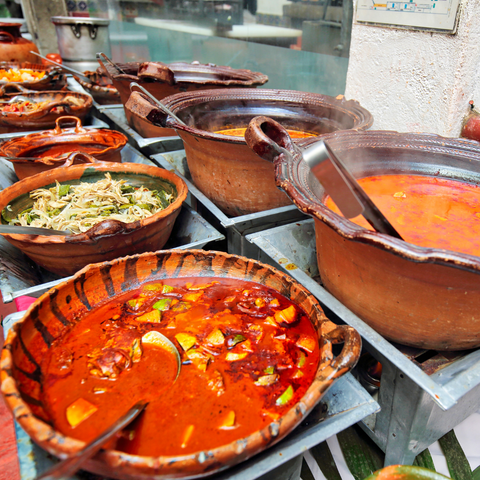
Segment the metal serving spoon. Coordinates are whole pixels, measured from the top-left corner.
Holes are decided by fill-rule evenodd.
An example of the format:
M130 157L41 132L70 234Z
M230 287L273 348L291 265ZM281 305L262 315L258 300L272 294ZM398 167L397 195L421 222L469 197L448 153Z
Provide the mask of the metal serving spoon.
M39 54L39 53L32 51L29 52L53 64L61 69L78 77L83 81L89 84L93 82L81 72L77 70L58 63Z
M31 101L32 100L22 95L16 95L9 100L3 101L5 100L0 100L0 104L3 105L11 104L19 102Z
M81 450L68 458L61 461L36 478L34 480L56 480L69 479L85 462L99 451L105 443L109 440L118 432L136 418L145 408L149 402L140 401L129 409L127 413L123 415L112 425Z
M72 232L68 231L61 231L50 229L43 228L22 226L12 225L0 225L0 234L4 233L7 234L16 234L39 235L72 235Z

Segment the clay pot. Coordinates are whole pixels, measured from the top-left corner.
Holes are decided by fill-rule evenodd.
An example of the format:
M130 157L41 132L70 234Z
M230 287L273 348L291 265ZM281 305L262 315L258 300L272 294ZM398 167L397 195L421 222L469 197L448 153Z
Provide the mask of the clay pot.
M167 65L160 62L148 62L144 63L136 63L118 64L125 73L124 75L107 63L104 66L114 85L119 92L124 107L130 96L130 83L135 82L147 89L154 97L160 100L168 96L183 92L223 88L254 87L265 84L269 79L266 75L248 70L231 68L226 66L217 66L213 64L186 63L182 62L172 63ZM175 130L162 128L147 122L133 111L125 108L125 112L128 124L145 138L168 136L176 136Z
M80 93L63 91L33 92L15 84L0 85L0 101L8 101L20 94L23 97L34 103L44 102L48 103L32 112L12 112L0 111L0 133L7 133L23 131L32 131L54 127L57 120L66 114L76 116L75 123L77 119L84 120L92 107L92 99L89 95ZM67 97L74 97L83 101L81 106L72 105L64 100ZM4 93L13 89L18 93ZM58 107L62 107L58 112Z
M110 79L107 75L103 75L96 72L85 71L84 75L90 79L90 84L75 76L74 76L77 81L94 99L99 105L121 104L120 95L116 88L112 84Z
M449 477L446 477L434 471L422 467L403 465L391 465L375 472L364 480L449 480Z
M27 193L38 188L50 188L57 181L71 185L83 182L95 182L104 178L107 171L115 178L126 179L130 185L143 186L152 190L159 188L159 184L177 193L177 199L165 209L145 219L131 223L108 219L97 224L85 233L60 236L27 235L17 234L3 234L4 238L22 251L40 266L61 276L71 275L88 264L109 260L125 255L158 250L165 244L168 239L187 193L187 187L183 180L173 173L153 166L133 163L89 163L85 165L75 165L49 170L21 180L0 192L0 208L4 219L14 218L18 214L33 204ZM11 210L6 210L7 205L11 205ZM90 158L89 162L97 160Z
M292 200L298 208L314 217L318 267L323 285L341 302L387 339L403 344L420 348L440 350L460 350L480 347L480 257L441 249L421 247L359 226L328 209L323 202L325 191L310 171L296 147L281 126L268 119L260 117L250 124L246 142L263 158L274 160L276 183ZM323 138L357 178L382 174L421 174L461 180L476 184L480 183L480 145L473 141L440 137L436 135L374 131L364 132L344 131ZM301 144L305 147L313 142L309 139ZM287 149L280 151L278 144Z
M97 161L116 162L121 162L121 150L126 144L128 140L126 136L114 130L106 129L83 129L80 119L70 116L62 116L55 121L56 125L54 129L32 134L22 137L17 137L0 144L0 156L12 162L17 176L21 179L63 165L72 152L81 152L93 155ZM73 121L77 123L75 127L62 129L60 124Z
M50 90L50 91L59 90L66 86L66 76L58 70L57 67L50 65L45 65L36 63L22 62L0 62L0 69L30 69L36 71L45 71L45 75L39 80L20 82L14 82L14 84L31 90L39 91ZM8 85L8 82L0 81L0 85Z
M317 332L322 353L314 380L303 397L289 411L266 427L246 437L217 448L176 457L151 457L132 455L113 450L103 450L81 468L111 478L130 480L197 478L220 471L251 457L279 441L303 421L335 380L349 371L357 362L361 347L361 339L352 327L335 325L326 318L316 300L308 291L289 276L265 264L242 257L219 252L207 252L200 250L168 250L123 258L87 267L72 278L44 294L31 306L26 315L8 334L3 350L1 362L2 393L15 418L36 443L54 455L64 458L85 445L81 441L64 436L50 426L42 402L42 389L41 360L52 341L59 337L71 322L88 322L88 315L98 306L145 283L171 278L214 277L243 279L273 288L304 309ZM344 342L343 349L337 357L332 356L332 343ZM36 372L26 376L23 372Z
M318 94L285 90L252 89L222 89L198 92L188 92L165 98L162 102L187 125L185 126L165 114L143 94L134 91L126 105L126 109L154 124L175 128L184 142L189 170L195 185L226 214L233 216L248 214L289 205L291 201L275 187L273 165L253 153L248 147L244 138L213 133L226 128L246 127L251 119L260 112L277 119L287 128L313 133L320 135L343 129L366 129L374 122L370 113L353 100L338 99Z
M36 62L39 57L29 52L33 51L38 53L39 51L37 47L33 42L22 37L20 32L21 24L17 23L0 23L0 62Z

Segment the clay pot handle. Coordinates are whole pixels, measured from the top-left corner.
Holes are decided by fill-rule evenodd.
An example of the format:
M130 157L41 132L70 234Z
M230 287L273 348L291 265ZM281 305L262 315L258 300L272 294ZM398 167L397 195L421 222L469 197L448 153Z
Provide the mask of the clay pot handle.
M272 119L264 116L260 116L252 119L249 124L245 133L245 139L249 147L258 155L264 159L272 162L278 157L286 151L294 156L299 151L293 143L288 133L284 127Z
M160 62L145 62L140 65L137 75L140 79L149 79L153 80L157 82L167 83L169 85L173 85L176 83L175 79L175 75L173 71L167 65Z
M34 90L28 89L23 86L16 83L7 83L5 84L0 86L0 96L3 96L8 93L11 93L6 90L11 89L16 90L16 92L23 93L30 93L34 92Z
M322 332L324 340L321 356L321 362L324 366L316 376L322 380L332 380L341 376L351 370L356 364L360 356L362 345L361 337L354 328L347 325L337 325L332 322L328 321L322 325ZM332 344L340 343L344 342L344 345L339 355L334 357L332 351Z
M170 126L166 124L169 120L169 116L160 110L158 106L151 101L147 96L140 92L133 91L125 105L126 110L127 110L138 116L144 120L156 126L160 126L164 128Z
M65 120L72 120L76 122L75 131L75 133L84 133L85 129L82 128L82 124L81 120L77 117L69 115L65 115L67 116L62 116L56 119L55 123L56 125L53 131L53 133L58 135L62 133L62 130L60 126L60 123ZM64 106L64 103L60 102L56 103L49 106L51 107Z
M9 41L12 43L17 43L16 38L11 33L6 31L2 31L1 33L0 31L0 42L4 42L8 41L1 38L2 37L7 36L5 37L9 37Z
M66 162L61 166L64 167L68 167L72 165L76 162L77 163L103 163L91 155L87 153L81 152L74 152L68 155Z

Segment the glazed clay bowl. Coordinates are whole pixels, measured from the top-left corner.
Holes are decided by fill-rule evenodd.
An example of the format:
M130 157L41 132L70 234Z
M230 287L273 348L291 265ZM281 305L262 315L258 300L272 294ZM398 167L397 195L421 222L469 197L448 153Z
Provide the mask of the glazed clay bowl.
M282 416L265 427L244 438L208 451L201 451L186 455L151 457L133 455L106 449L85 464L84 469L107 477L128 480L155 480L177 478L197 478L220 471L249 458L279 441L303 420L335 380L353 368L360 354L361 341L357 332L349 326L337 326L326 318L315 298L303 287L290 277L272 267L247 258L224 253L198 250L167 250L123 258L86 267L72 278L41 296L30 308L23 319L10 331L5 343L1 363L2 392L9 407L22 427L37 444L55 456L66 457L82 447L83 442L64 436L50 426L42 402L42 377L40 363L49 346L71 323L85 321L90 311L116 296L137 288L144 283L173 278L210 277L243 279L273 288L304 309L317 333L321 354L315 377L305 394ZM342 351L335 359L332 354L332 343L345 342Z
M449 478L434 471L422 467L403 465L391 465L375 472L364 480L449 480Z
M143 186L152 190L162 188L177 195L176 200L165 209L147 218L130 223L124 223L120 221L107 218L84 233L65 235L40 235L2 234L6 240L21 250L39 265L50 271L62 276L72 275L88 264L112 259L129 254L158 250L165 244L169 237L187 194L187 187L183 180L173 173L153 166L133 163L90 163L81 165L75 165L48 170L15 183L0 192L0 209L4 222L9 220L32 205L29 193L34 189L55 187L55 182L71 185L87 182L93 183L104 178L107 172L115 179L126 179L131 186ZM10 204L12 209L5 209Z
M94 155L97 161L116 162L121 162L121 150L127 143L127 137L121 133L111 129L84 129L79 118L68 116L62 116L56 120L55 129L27 135L23 137L17 137L0 144L0 156L12 162L18 178L22 179L63 165L71 153L80 152ZM76 127L62 129L61 124L65 122L76 122Z
M52 91L57 90L61 90L66 84L66 80L65 75L60 72L55 66L49 65L44 65L36 63L20 62L0 62L0 69L10 70L11 69L32 69L30 70L45 72L45 75L40 79L32 81L12 82L0 81L0 85L4 85L8 83L14 83L17 85L36 91L43 91L48 90Z
M130 95L130 82L136 82L146 89L156 98L160 100L168 96L183 92L224 88L253 88L265 84L268 80L267 75L243 69L235 69L225 66L218 66L213 64L187 63L182 62L167 64L159 62L147 62L143 63L129 63L120 65L125 74L119 73L112 65L104 64L106 69L114 85L120 93L121 101L125 107ZM145 138L177 135L173 129L163 128L145 121L141 115L137 115L135 110L124 108L128 124Z
M36 92L21 90L16 85L8 84L15 87L21 93L9 93L5 94L6 86L0 87L0 101L8 101L14 98L20 94L23 98L33 103L49 102L32 112L24 112L0 111L0 133L7 133L23 131L32 131L55 127L56 120L65 115L73 115L83 121L89 112L92 106L92 99L89 95L80 93L64 91L56 91ZM83 103L80 105L75 105L68 101L68 97L72 97Z
M330 97L325 95L287 90L249 89L224 89L199 92L188 92L168 97L162 101L186 126L167 116L144 95L137 92L133 92L125 108L154 124L175 128L183 140L189 169L196 186L225 213L231 216L238 216L290 205L291 201L276 188L273 165L252 152L244 138L215 133L216 131L229 128L246 127L252 118L262 113L280 121L284 127L320 135L343 129L365 129L372 125L373 119L369 112L360 106L356 101Z
M251 122L246 142L259 154L274 161L277 185L289 196L298 208L314 217L318 267L323 285L341 302L387 339L410 346L441 351L470 349L480 346L480 257L443 249L421 247L359 226L328 209L323 202L326 193L306 165L297 148L287 137L281 126L261 117ZM446 138L430 134L401 133L382 131L357 132L345 131L323 137L331 148L357 178L383 174L414 174L434 176L480 185L480 145L470 140ZM309 146L313 141L303 141L303 146ZM285 147L288 151L280 151L278 145Z
M80 78L75 76L74 77L79 84L89 93L98 104L105 105L117 104L121 103L119 91L112 85L110 78L106 75L101 74L97 72L85 71L84 74L91 81L88 83Z

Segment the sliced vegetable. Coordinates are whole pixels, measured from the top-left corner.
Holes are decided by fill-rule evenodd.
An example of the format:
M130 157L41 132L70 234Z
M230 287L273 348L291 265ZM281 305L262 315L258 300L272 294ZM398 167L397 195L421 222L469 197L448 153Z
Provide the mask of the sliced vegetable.
M61 197L62 197L68 194L70 189L70 185L59 185L58 192L58 196Z
M259 297L255 299L255 305L260 308L265 306L266 304L265 300L261 297Z
M200 292L192 293L188 293L184 295L183 296L183 300L191 302L196 302L202 296L204 292L202 291L198 291Z
M143 286L142 291L147 292L155 292L162 291L164 285L160 283L155 283L153 284L148 284Z
M186 311L191 308L191 304L184 302L178 302L177 304L171 307L171 310L175 312L182 312Z
M161 321L161 312L158 310L153 310L149 312L139 316L136 319L137 321L149 323L160 323Z
M306 361L306 355L301 351L298 352L298 357L296 365L298 368L302 368L305 365Z
M274 372L274 368L275 368L274 366L270 366L265 369L264 368L264 373L267 374L273 374Z
M175 337L183 349L184 351L188 351L191 348L196 344L196 337L192 335L185 333L178 333Z
M86 400L80 397L67 407L66 412L66 417L68 422L73 429L97 411L98 409L97 407Z
M285 309L281 310L282 311L275 312L274 317L276 322L279 323L284 323L289 325L294 323L297 319L297 312L294 306L292 305L291 305Z
M269 316L268 315L264 321L267 324L277 327L279 326L278 324L273 317Z
M279 375L277 374L268 374L270 375L266 375L259 377L256 382L255 380L255 385L260 386L268 386L272 385L278 381Z
M185 448L186 447L188 442L192 435L194 430L194 425L189 425L186 429L184 433L181 448Z
M235 425L236 416L234 411L233 410L227 413L227 415L222 422L219 427L221 429L230 429L234 427Z
M269 306L272 307L279 307L280 305L279 300L276 298L275 298L269 302Z
M296 344L298 347L308 352L308 353L312 353L315 349L317 343L315 339L309 336L302 334L297 341Z
M229 343L229 346L233 347L234 346L246 340L246 339L243 335L239 334L238 334L234 336Z
M277 397L276 404L278 406L284 406L293 398L294 392L293 388L290 384L278 399Z
M296 370L296 371L292 376L291 378L294 379L298 379L303 377L304 375L304 373L300 370Z
M234 361L238 361L244 359L248 354L248 352L240 353L238 353L228 352L226 356L226 361L232 362Z
M223 334L220 329L216 328L206 337L206 341L210 344L216 346L220 346L224 344L225 340L225 338Z
M165 298L156 302L153 306L153 308L158 310L160 311L164 311L169 310L173 300L172 298Z
M190 349L186 354L189 360L201 371L205 372L210 361L212 357L199 349Z

